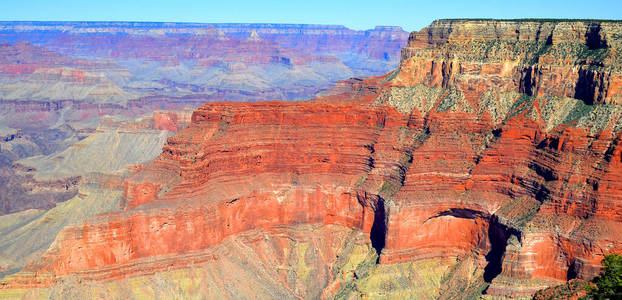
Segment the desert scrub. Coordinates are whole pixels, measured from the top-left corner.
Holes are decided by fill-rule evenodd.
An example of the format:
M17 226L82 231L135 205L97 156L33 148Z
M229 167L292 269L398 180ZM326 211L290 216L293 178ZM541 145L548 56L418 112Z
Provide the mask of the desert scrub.
M564 42L550 46L542 56L546 56L548 60L556 62L559 64L578 64L589 63L590 69L601 69L600 66L605 65L612 66L616 63L612 60L618 60L620 59L610 55L610 48L605 47L603 48L591 49L586 45L582 43L568 42Z
M583 101L571 98L547 97L538 99L541 100L540 114L546 125L546 130L549 131L561 124L566 124L576 120L586 115L591 111L591 106L585 104Z
M417 133L414 137L416 143L421 145L427 141L430 137L431 133L430 134L430 129L426 127L421 132ZM415 146L417 146L416 144Z
M619 118L618 123L612 124L612 121L617 119L618 116L622 115L622 109L619 105L603 104L601 105L594 105L592 109L588 113L582 117L578 119L577 123L577 127L585 128L589 130L590 134L594 134L604 129L609 125L615 125L614 129L616 132L622 129L619 123Z
M533 218L539 210L541 203L536 199L529 197L520 197L522 198L517 198L510 201L496 211L495 213L503 223L508 223L509 226L518 229L523 229Z
M437 112L442 112L449 111L454 112L458 111L471 112L471 107L467 102L462 92L456 89L451 89L447 95L442 99L437 108Z
M393 80L399 75L401 68L401 66L398 66L398 68L392 72L384 79L383 79L382 83L384 83L389 82Z
M361 176L357 181L354 186L353 189L357 189L359 188L364 184L366 180L368 175L366 173L365 175Z
M399 186L393 184L389 182L385 181L382 186L378 194L383 198L386 199L392 198L397 192L399 190Z
M510 60L530 64L537 63L540 56L548 51L550 46L543 41L508 41L495 39L490 41L475 41L464 43L458 43L446 45L441 48L442 57L452 59L483 62L489 63L492 62L504 62Z
M440 87L430 87L422 84L418 84L413 87L398 87L392 88L390 94L387 98L387 103L403 113L411 113L414 108L418 109L420 113L425 114L429 112L434 106L438 100L447 90Z
M478 114L481 118L484 112L488 112L493 120L495 121L495 124L499 124L505 118L512 108L514 103L520 94L516 92L498 92L493 89L489 89L484 92L480 97L479 103L480 103Z
M585 104L583 101L578 101L569 113L564 121L565 124L570 123L581 118L582 118L590 113L594 108L594 106Z
M535 101L535 97L530 96L526 94L520 94L517 98L517 99L513 104L510 110L509 111L511 112L507 119L510 119L514 117L531 108L534 101Z

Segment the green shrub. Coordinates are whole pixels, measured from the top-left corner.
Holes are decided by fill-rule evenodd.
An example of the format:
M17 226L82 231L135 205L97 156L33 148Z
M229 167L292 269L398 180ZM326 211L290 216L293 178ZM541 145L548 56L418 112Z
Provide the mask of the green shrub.
M622 255L614 253L605 256L601 263L603 267L599 276L595 277L593 281L596 285L596 287L592 286L588 287L589 295L596 299L622 299Z

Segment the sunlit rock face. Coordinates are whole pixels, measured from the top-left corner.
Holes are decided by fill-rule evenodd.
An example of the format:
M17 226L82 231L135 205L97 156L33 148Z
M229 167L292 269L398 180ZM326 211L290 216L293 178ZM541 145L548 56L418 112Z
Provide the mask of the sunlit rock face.
M117 208L65 227L38 260L2 279L0 293L29 297L92 295L231 298L278 297L399 297L403 298L530 297L538 290L573 279L589 279L598 273L603 254L622 251L619 237L622 232L622 109L619 102L620 55L620 23L590 22L442 20L411 34L397 70L384 76L343 81L309 102L206 103L193 112L189 125L168 138L157 159L133 168L124 178ZM153 126L176 129L175 116L153 115ZM258 28L248 42L263 36Z
M6 216L6 230L0 234L0 277L12 273L40 257L62 227L117 207L108 205L119 201L110 199L93 208L83 203L104 195L115 195L124 190L123 183L128 174L141 168L139 164L153 159L159 155L166 138L189 124L192 111L203 103L216 101L303 100L329 89L339 80L357 76L382 75L399 64L400 48L406 44L408 33L397 27L380 27L365 31L356 31L340 26L308 25L152 23L104 22L0 22L0 216ZM66 222L62 214L73 214L72 222ZM47 223L50 230L38 230ZM20 257L20 247L28 245ZM41 231L50 236L40 239Z
M419 32L413 32L410 36L408 44L402 51L402 61L411 62L403 65L416 68L409 72L402 72L408 79L434 86L455 86L464 91L467 99L475 97L492 87L501 91L515 91L538 97L550 96L575 98L582 100L587 104L598 103L620 103L622 95L622 79L620 75L621 63L620 54L621 44L619 36L621 28L620 23L608 22L548 22L526 21L474 21L440 20Z

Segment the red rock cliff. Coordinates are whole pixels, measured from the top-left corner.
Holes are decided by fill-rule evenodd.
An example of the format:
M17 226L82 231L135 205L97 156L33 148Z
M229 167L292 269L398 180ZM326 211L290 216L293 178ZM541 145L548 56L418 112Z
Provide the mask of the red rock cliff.
M201 252L228 238L253 229L295 224L334 224L363 231L379 254L379 264L396 264L427 259L447 259L460 262L472 257L481 270L478 278L488 286L483 293L507 297L531 295L540 288L575 278L588 279L596 274L603 254L622 251L619 236L622 232L622 109L620 102L617 23L556 22L438 21L420 32L412 33L398 70L382 78L343 83L350 91L301 103L266 102L258 103L207 103L194 112L190 126L170 138L160 157L126 181L125 211L99 217L81 226L70 227L62 232L39 264L29 270L49 275L4 282L8 287L46 285L67 274L78 274L86 278L111 279L163 270L165 258L174 260L176 268L215 258Z

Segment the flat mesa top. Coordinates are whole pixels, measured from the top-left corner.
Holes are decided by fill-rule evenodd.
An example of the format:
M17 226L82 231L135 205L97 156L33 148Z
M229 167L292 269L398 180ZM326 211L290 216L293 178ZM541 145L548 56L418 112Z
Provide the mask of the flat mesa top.
M603 23L622 23L622 20L604 19L566 19L558 18L560 19L552 18L529 18L507 19L481 18L450 18L446 19L440 19L436 21L449 21L453 22L456 21L460 22L465 21L482 21L505 22L526 22L549 23L574 22L580 22Z

